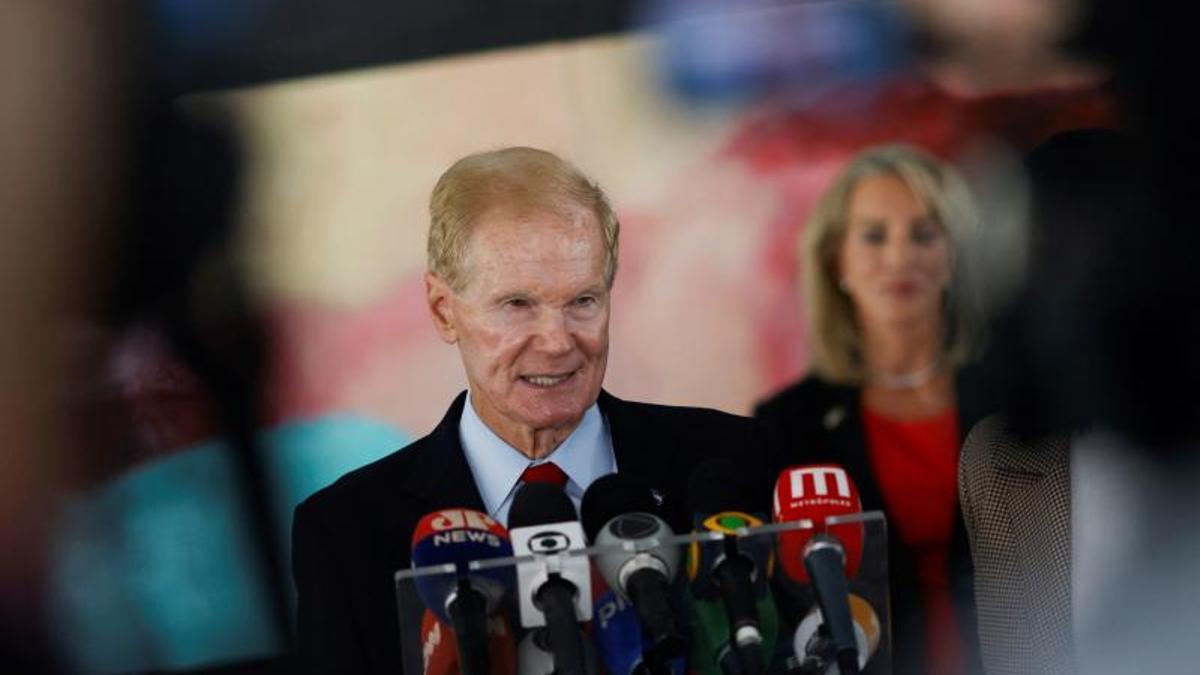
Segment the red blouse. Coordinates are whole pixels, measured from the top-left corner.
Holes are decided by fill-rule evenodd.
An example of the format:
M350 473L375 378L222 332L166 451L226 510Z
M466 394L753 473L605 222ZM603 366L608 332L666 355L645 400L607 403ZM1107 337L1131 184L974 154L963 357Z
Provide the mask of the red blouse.
M957 471L960 441L957 409L952 408L933 417L914 420L891 419L863 406L863 416L869 461L887 510L890 530L914 555L924 621L926 664L929 673L963 673L966 667L963 640L955 616L950 588L949 561L957 497Z

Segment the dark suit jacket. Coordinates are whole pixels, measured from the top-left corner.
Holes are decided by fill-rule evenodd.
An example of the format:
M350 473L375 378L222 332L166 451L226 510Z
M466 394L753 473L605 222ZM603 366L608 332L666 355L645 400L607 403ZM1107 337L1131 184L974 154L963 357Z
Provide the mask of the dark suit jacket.
M1019 437L1002 416L992 416L979 423L970 433L962 453L959 478L960 500L976 564L976 586L982 656L988 675L1061 674L1074 672L1071 593L1071 516L1070 433L1057 433L1028 439Z
M293 569L298 592L298 666L310 673L401 673L401 651L393 582L394 572L410 565L410 538L417 521L428 512L447 507L485 509L461 447L458 426L466 395L460 393L435 431L396 453L350 473L302 502L296 509L293 526ZM769 500L771 479L765 432L757 421L716 411L625 402L602 391L598 403L609 425L618 471L642 476L663 494L666 517L678 533L692 529L687 508L686 482L694 467L710 457L734 459L756 485L762 503L747 506L765 511Z
M881 510L886 512L878 483L870 466L862 420L859 388L833 384L811 375L756 407L755 416L767 423L779 444L788 464L835 463L844 467L858 486L864 510ZM889 580L891 593L892 655L894 674L924 673L923 624L921 619L919 591L913 557L895 535L889 538ZM972 671L979 671L971 561L967 536L960 515L956 515L956 525L952 542L950 578L954 584L953 592L959 623L968 651L968 664ZM973 394L973 372L958 378L960 433L965 434L983 414L986 402Z

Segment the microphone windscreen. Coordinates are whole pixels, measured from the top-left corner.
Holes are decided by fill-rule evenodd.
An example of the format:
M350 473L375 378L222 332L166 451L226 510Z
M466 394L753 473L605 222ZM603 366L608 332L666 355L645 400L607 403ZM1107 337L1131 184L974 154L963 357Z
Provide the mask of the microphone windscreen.
M584 529L589 541L594 543L598 534L605 524L617 516L628 513L640 512L658 515L659 508L649 484L641 478L628 474L611 473L595 480L585 492L581 504L581 518Z
M411 562L413 569L451 563L462 570L471 561L512 557L513 549L509 535L503 526L486 514L471 509L451 508L432 512L423 516L412 533ZM423 602L444 623L451 624L446 604L455 592L460 575L443 573L415 577L413 583ZM485 570L475 570L466 575L473 587L484 594L490 612L496 609L508 589L514 587L513 569L505 567L493 567Z
M456 641L452 630L438 619L428 608L422 616L420 634L423 668L422 675L452 675L459 672Z
M458 645L456 636L450 626L440 621L433 612L427 610L422 617L420 633L423 666L421 675L459 675L461 670L458 658ZM517 638L510 623L502 614L488 617L487 634L487 650L489 654L490 675L517 675Z
M692 629L689 664L696 675L725 675L730 672L743 672L737 656L729 650L731 634L728 612L720 600L714 599L708 600L691 596L688 611ZM781 629L781 617L772 593L764 593L756 599L762 639L761 649L765 661L770 661L775 652Z
M631 673L636 663L640 661L644 646L641 626L633 607L622 599L616 591L605 588L602 592L593 594L596 599L592 632L592 637L599 657L609 673Z
M862 558L864 543L864 529L861 522L831 524L826 521L831 517L861 514L862 508L858 489L844 468L833 464L790 466L779 475L773 495L773 513L775 521L781 523L808 520L813 522L813 529L792 531L781 534L779 538L779 559L787 575L799 583L809 583L809 575L804 565L805 549L815 533L825 532L838 539L843 548L847 577L852 578L857 574Z
M708 514L723 511L754 511L754 506L763 500L755 492L755 487L747 475L736 466L730 459L709 459L701 464L690 474L687 490L687 504L692 514Z
M562 489L545 482L530 482L521 486L514 497L508 519L509 529L534 526L550 523L577 521L578 517L573 504Z

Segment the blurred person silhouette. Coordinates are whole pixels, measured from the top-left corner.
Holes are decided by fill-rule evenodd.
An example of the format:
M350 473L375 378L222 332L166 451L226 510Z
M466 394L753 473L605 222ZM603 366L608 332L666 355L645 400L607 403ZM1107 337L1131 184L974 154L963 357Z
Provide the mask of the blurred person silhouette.
M260 547L255 554L281 652L287 652L287 588L267 513L266 489L253 437L264 348L258 321L233 257L240 151L231 127L221 121L186 117L154 68L140 8L98 9L86 3L55 4L21 2L6 4L0 27L0 88L0 155L4 160L0 204L7 242L0 257L5 274L0 367L5 387L0 409L0 438L12 454L0 476L0 669L5 672L112 671L99 663L74 661L60 640L68 627L54 622L55 548L67 501L131 466L136 457L126 444L130 424L102 380L102 368L113 355L107 337L151 324L198 380L230 440L239 515L248 522ZM71 590L102 610L101 621L133 634L160 619L102 605L115 589L85 586L88 579L66 578ZM158 644L141 642L144 666L154 667ZM129 578L154 579L159 568L122 570ZM163 606L173 601L172 589L158 589ZM111 522L111 533L125 532L131 523Z
M883 509L890 523L889 559L894 673L962 673L976 669L975 637L970 558L955 491L958 456L963 433L984 415L982 396L976 396L967 365L978 352L981 335L971 284L963 268L979 217L966 184L954 168L917 148L899 144L870 148L854 157L817 204L804 234L800 257L811 337L813 373L758 406L755 415L776 429L790 463L834 462L846 467L861 490L864 509Z
M970 433L961 459L960 494L975 561L981 649L987 673L1129 673L1141 668L1193 673L1200 664L1192 646L1200 618L1200 587L1192 577L1200 561L1200 545L1189 517L1200 506L1198 444L1197 293L1194 238L1165 208L1154 156L1142 138L1113 130L1089 129L1059 133L1031 152L1025 162L1032 198L1028 271L1022 293L996 318L993 349L985 361L985 373L1003 402L1004 413L984 420Z
M44 3L33 0L15 0L0 7L0 230L5 242L0 248L0 413L0 443L4 457L0 487L0 672L55 672L60 668L43 604L56 494L78 479L76 444L87 436L80 421L63 411L61 402L78 384L76 368L64 357L53 335L64 315L92 310L99 299L90 280L111 224L108 199L116 152L121 144L118 64L121 54L114 28L124 11L85 3Z
M257 434L267 353L263 327L237 262L237 212L243 155L235 127L218 112L187 109L176 99L156 89L131 98L119 208L106 248L101 301L95 312L73 318L74 349L89 362L91 373L81 373L72 403L89 421L93 432L81 461L87 483L69 494L55 562L56 587L51 598L60 650L73 668L96 672L169 671L176 668L229 667L254 655L256 663L239 665L262 673L283 670L283 656L262 659L263 653L287 654L290 628L288 589L270 487ZM178 448L147 446L145 427L155 424L183 427L211 418L211 433L225 440L214 463L229 467L228 472L211 474L230 484L210 488L231 503L213 505L187 485L164 478L156 484L147 475L156 453ZM234 618L196 604L196 597L235 599L245 592L268 638L257 652L231 652L224 647L231 641L212 617ZM113 375L135 362L153 362L146 372L171 371L185 380L183 405L161 406L143 372L126 382ZM225 508L246 532L248 556L226 564L239 568L227 581L208 574L228 548L238 550L239 529L220 529ZM176 538L162 530L157 539L145 536L169 516L148 518L153 503L173 511L182 527L191 522L189 533ZM134 475L147 476L141 493L121 487ZM95 586L86 600L79 600L76 582ZM253 580L248 589L237 585L237 572ZM78 567L80 555L95 555L86 569ZM189 509L210 508L189 522Z

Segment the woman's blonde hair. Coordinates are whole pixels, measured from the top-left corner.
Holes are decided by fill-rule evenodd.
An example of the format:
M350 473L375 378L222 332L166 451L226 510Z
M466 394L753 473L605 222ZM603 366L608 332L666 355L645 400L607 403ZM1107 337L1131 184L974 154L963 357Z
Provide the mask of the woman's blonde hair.
M809 323L812 369L830 381L847 384L862 384L866 378L862 352L862 340L851 298L839 287L839 256L846 232L850 198L856 186L865 177L881 174L894 175L906 184L916 199L940 222L951 244L951 276L944 299L942 364L956 369L977 355L982 336L977 300L965 267L979 227L979 217L967 184L955 168L912 146L896 144L872 147L855 156L817 203L804 232L799 253Z
M487 210L502 207L522 213L545 211L559 212L572 207L580 207L592 213L600 226L605 243L604 280L610 289L616 273L619 231L619 222L606 196L599 186L570 163L547 151L528 147L509 147L465 156L456 162L442 174L432 192L429 207L431 220L427 245L427 268L456 291L461 291L466 282L462 262L471 229Z

